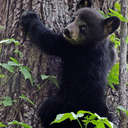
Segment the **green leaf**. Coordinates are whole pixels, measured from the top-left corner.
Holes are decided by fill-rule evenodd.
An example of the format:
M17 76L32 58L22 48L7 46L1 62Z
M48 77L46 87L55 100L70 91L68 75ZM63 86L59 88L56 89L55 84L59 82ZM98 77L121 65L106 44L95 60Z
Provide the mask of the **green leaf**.
M116 37L115 33L111 34L110 38L111 42L113 42L114 43L116 48L119 46L120 46L120 39Z
M14 59L16 58L10 57L10 61L11 59L14 63L19 64L18 60Z
M18 54L20 57L23 57L23 53L19 50L18 49L14 50L14 53Z
M4 63L0 63L0 66L4 68L9 71L9 72L14 73L14 67L12 65Z
M117 17L123 22L128 22L128 19L127 19L120 13L114 10L110 9L109 9L111 13L108 13L108 15L112 16L116 16Z
M128 110L127 110L122 106L118 106L117 109L118 110L123 111L128 117Z
M56 123L60 123L64 121L65 120L70 119L72 121L73 120L77 120L79 118L83 117L86 112L86 114L89 113L90 115L90 112L86 111L78 111L76 115L74 112L66 113L62 114L58 114L56 117L56 119L50 124Z
M0 127L3 127L1 128L6 127L8 126L6 125L1 122L0 123Z
M77 120L77 121L79 124L81 128L82 128L82 126L81 122L77 119L83 117L84 115L84 120L82 120L84 126L87 127L89 123L91 123L95 125L95 128L105 128L105 124L106 126L107 124L108 128L114 128L113 125L114 127L113 123L109 122L107 118L101 117L95 113L94 114L88 111L81 110L76 113L78 114L76 114L73 112L61 114L59 114L55 117L57 118L50 124L56 123L60 123L68 119L71 121L73 120Z
M14 121L8 123L8 125L19 125L25 128L31 128L33 127L25 123L14 120Z
M11 44L12 42L11 43L9 39L4 39L6 40L2 40L1 39L0 44Z
M107 76L108 82L108 84L113 88L114 87L113 84L116 85L120 84L119 83L119 63L116 63L112 68L110 72L109 73L108 78Z
M8 61L8 63L7 64L14 67L17 66L19 66L19 64L16 64L16 63L12 61Z
M0 74L0 78L4 78L6 76L4 74Z
M0 41L0 44L9 44L14 43L16 45L20 45L19 41L14 40L16 39L10 38L12 39L7 39Z
M42 80L47 80L49 77L49 75L41 75Z
M5 96L2 102L2 103L5 107L10 106L12 106L13 102L11 98L12 97L6 96L6 98Z
M94 124L96 127L97 128L105 128L105 123L109 128L113 128L112 125L113 124L106 119L108 118L101 117L95 113L96 114L91 113L90 115L85 116L85 119L83 121L86 127L89 123L90 123Z
M60 123L68 119L72 120L76 120L75 119L72 114L73 113L65 113L63 114L58 114L53 122L51 122L51 124L56 123Z
M118 1L114 4L114 8L119 12L121 12L121 6L119 2Z
M111 34L110 39L112 42L115 42L115 34Z
M15 66L20 66L19 62L14 58L13 57L9 57L11 58L9 59L13 61L8 61L8 63L0 63L0 67L1 66L10 72L14 72Z
M80 110L76 113L79 114L85 114L94 115L94 114L88 111L82 110Z
M41 75L41 79L44 80L49 80L54 84L55 84L58 89L59 87L59 86L56 76L50 75L43 75L45 74Z
M126 42L128 45L128 35L126 38Z
M104 119L100 121L104 121L102 122L107 125L109 128L113 128L114 126L114 124L110 122L106 119Z
M19 98L20 98L28 102L33 105L34 105L34 102L29 99L29 98L22 94Z
M24 66L20 66L20 71L23 75L26 81L27 79L30 80L30 81L33 86L33 81L32 76L30 72L30 69L28 67Z
M105 128L104 123L100 122L102 121L97 120L96 123L96 127L99 128ZM93 122L93 121L92 120L92 122Z
M79 114L81 113L77 114L73 113L75 112L71 112L73 119L71 120L76 120L80 117L83 117L83 114Z
M8 126L6 125L1 122L0 123L0 127L3 127L1 128L6 127Z
M103 12L104 11L99 10L98 11L103 17L107 18L110 17Z

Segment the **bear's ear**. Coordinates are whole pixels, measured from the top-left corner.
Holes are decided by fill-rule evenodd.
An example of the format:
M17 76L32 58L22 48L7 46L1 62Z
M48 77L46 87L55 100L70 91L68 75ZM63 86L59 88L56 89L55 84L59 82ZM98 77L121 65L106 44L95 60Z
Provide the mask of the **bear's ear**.
M106 19L105 18L103 22L104 28L104 35L107 36L110 34L111 34L119 27L120 23L120 21L117 17L113 16L111 17L110 17Z

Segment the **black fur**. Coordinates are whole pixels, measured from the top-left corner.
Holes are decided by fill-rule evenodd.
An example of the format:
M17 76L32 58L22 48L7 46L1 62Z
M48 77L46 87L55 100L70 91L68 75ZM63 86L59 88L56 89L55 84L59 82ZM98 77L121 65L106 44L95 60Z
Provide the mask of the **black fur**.
M39 18L35 13L31 12L25 12L21 19L21 24L23 27L24 31L27 31L30 38L33 43L34 43L41 49L45 52L51 55L55 55L61 57L62 61L62 65L63 69L61 82L59 91L57 93L55 97L50 97L41 105L39 113L42 123L45 128L77 128L79 127L78 123L74 122L66 121L60 124L49 125L55 118L57 114L69 112L76 112L79 110L85 110L93 112L98 114L103 117L107 117L110 121L111 119L109 112L108 114L108 109L105 103L105 99L104 95L105 91L105 87L107 83L107 76L109 71L114 63L115 59L115 54L113 45L109 41L104 35L104 30L102 21L104 20L95 10L86 8L82 10L79 10L77 16L82 16L83 20L86 20L87 24L89 24L90 30L82 41L82 46L81 44L77 45L73 45L68 39L65 39L63 35L54 33L46 28L41 22ZM91 126L87 127L91 128ZM119 21L118 24L119 27Z

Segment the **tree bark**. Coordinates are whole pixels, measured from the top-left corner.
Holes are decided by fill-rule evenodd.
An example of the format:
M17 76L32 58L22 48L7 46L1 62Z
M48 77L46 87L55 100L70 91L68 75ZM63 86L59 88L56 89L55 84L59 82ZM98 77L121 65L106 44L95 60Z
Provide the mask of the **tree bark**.
M68 22L70 22L72 14L76 10L77 0L69 0L71 1L63 0L65 1L59 0L37 0L1 0L0 3L0 15L1 19L0 21L0 25L3 25L5 27L4 32L2 36L4 38L14 38L19 41L21 42L20 46L8 45L2 45L1 53L0 58L1 62L6 62L8 61L10 56L16 58L21 63L26 66L27 66L31 69L33 78L34 80L34 85L32 86L29 81L25 81L22 74L18 72L12 75L12 74L3 69L1 73L7 74L6 75L6 77L0 80L1 85L0 88L0 92L1 100L6 96L8 96L15 100L16 98L17 102L12 104L14 105L9 107L5 107L1 104L0 111L0 121L5 122L16 120L26 123L30 125L34 128L40 128L40 123L38 123L39 119L36 117L36 113L38 108L38 105L42 102L48 97L46 96L54 95L56 88L52 83L45 83L47 82L41 80L40 75L42 74L57 75L59 71L60 66L60 59L58 58L52 57L40 52L38 48L31 44L31 43L28 38L27 40L23 42L23 37L19 24L19 20L23 10L32 10L38 13L40 16L44 24L51 29L56 32L61 31ZM29 103L24 101L19 98L22 94L23 94L34 102L35 104L34 106ZM24 57L20 58L19 57L19 56L13 52L16 48L17 49L21 51ZM40 89L39 90L38 85L40 85Z
M121 33L120 31L121 39L120 54L120 78L119 76L120 80L120 102L121 106L123 106L126 110L127 108L127 97L126 93L127 94L126 90L127 78L127 48L126 39L128 31L127 30L127 24L126 22L122 22L121 25ZM120 114L120 128L127 128L127 123L128 123L127 119L126 114L121 111ZM121 12L123 16L127 18L127 4L128 6L127 0L122 0L121 3Z
M29 81L25 81L22 74L19 72L12 74L5 70L1 69L2 73L6 74L6 77L0 80L0 94L2 100L4 96L9 96L13 99L18 101L12 104L14 105L9 107L0 106L0 121L5 122L16 120L26 123L30 125L34 128L41 128L39 120L36 116L37 109L39 104L45 100L49 96L54 95L56 88L52 83L48 82L42 81L40 77L41 74L46 74L58 76L60 71L60 67L61 59L53 57L40 52L40 50L34 45L32 45L29 39L23 42L23 35L20 28L19 24L19 20L23 10L33 10L40 15L42 21L47 27L56 32L62 31L63 29L72 19L73 14L76 10L77 6L80 2L80 0L24 0L0 0L0 25L4 26L4 31L2 34L2 38L14 38L21 42L20 46L14 46L13 44L9 45L4 45L0 46L1 47L0 62L7 62L10 56L16 58L22 64L29 67L31 70L34 81L34 85L32 86ZM108 11L108 8L112 8L115 0L95 0L91 3L91 7L102 9L105 11ZM34 106L23 100L18 97L23 94L29 98L34 102ZM21 58L13 52L16 48L21 51L24 57ZM82 7L86 6L85 3ZM38 85L40 85L40 90L38 86ZM87 1L89 0L82 0Z

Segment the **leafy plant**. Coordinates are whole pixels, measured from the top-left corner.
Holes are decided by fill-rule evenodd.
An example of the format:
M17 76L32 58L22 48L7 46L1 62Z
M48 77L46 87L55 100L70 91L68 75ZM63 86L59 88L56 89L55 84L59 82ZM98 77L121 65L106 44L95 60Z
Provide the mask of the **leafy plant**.
M0 63L0 66L4 68L9 71L9 72L14 73L14 67L8 63L7 64L5 63Z
M114 4L115 10L111 9L108 10L111 11L107 14L110 16L115 16L119 18L122 22L127 22L128 24L128 19L124 17L121 13L121 6L119 2L117 2Z
M19 57L23 57L23 55L21 51L17 49L16 50L15 48L14 53L19 55Z
M121 6L119 2L116 2L114 5L115 10L114 10L110 8L109 11L111 11L106 14L102 11L100 9L99 12L106 18L107 18L111 16L115 16L119 18L122 22L128 22L128 19L124 17L121 13Z
M110 38L111 42L115 44L115 48L118 48L120 45L120 39L116 37L115 33L114 33L112 34L111 34Z
M12 106L14 102L17 102L17 100L12 100L12 98L8 96L6 96L1 100L0 101L0 105L4 105L5 107ZM35 105L34 102L24 95L23 94L20 96L18 97L23 100L28 102L29 103L33 105Z
M12 57L10 57L10 60L6 63L0 63L0 66L4 68L10 72L13 73L17 72L21 72L23 75L25 79L25 80L29 80L33 86L33 80L32 76L30 72L31 72L29 68L28 67L21 64L20 64L18 60ZM56 76L50 75L41 75L42 80L49 80L53 83L58 87L59 87L58 82L56 78ZM14 43L16 45L20 45L20 42L15 40L16 39L10 38L12 39L7 39L0 41L0 44L9 44ZM22 52L17 49L15 49L14 52L15 53L19 55L20 57L24 57L23 56ZM1 75L1 79L3 76L4 75Z
M120 13L112 9L108 9L110 10L110 13L107 14L111 16L116 16L117 17L123 22L128 22L128 19L127 19Z
M0 78L4 78L6 76L4 74L0 74Z
M104 18L108 18L110 16L106 14L101 10L98 10L98 11Z
M32 76L30 72L30 69L28 67L24 66L17 61L19 60L14 59L16 58L10 57L10 61L9 61L6 63L0 63L0 66L4 68L10 72L13 73L17 71L16 69L18 69L18 71L20 71L23 75L25 79L26 81L27 79L30 80L30 81L33 86L33 81Z
M122 111L123 112L128 116L128 110L126 109L122 106L118 106L117 109L118 111Z
M25 123L14 120L14 121L8 123L8 125L18 125L23 127L24 128L33 128L31 126Z
M80 127L81 128L83 127L81 126L85 126L85 128L87 127L90 122L91 124L95 125L95 128L105 128L105 126L108 126L108 128L112 128L114 127L113 123L110 122L106 119L108 118L101 117L96 114L94 114L90 112L86 111L81 111L81 110L76 113L78 114L76 114L73 112L69 113L59 114L57 115L55 120L52 122L51 121L51 125L55 123L60 123L68 119L71 121L75 120L79 123ZM80 122L79 118L81 118L81 117L85 118L81 121L83 122Z
M115 8L117 12L121 13L121 6L119 2L117 2L119 1L115 2L114 7Z
M44 80L49 80L54 84L55 84L58 89L59 87L59 86L58 82L56 78L56 76L50 75L43 75L45 74L41 75L41 79Z
M3 127L1 128L6 127L8 126L6 125L1 122L0 123L0 127Z
M1 122L0 123L0 127L4 128L5 126L6 128L11 125L15 125L20 126L24 128L31 128L33 127L25 123L14 120L15 121L8 122L8 125L6 125Z
M110 87L114 89L114 86L112 85L118 85L119 83L119 63L116 63L112 68L110 72L109 73L108 78L107 76L108 82L108 83L110 86Z
M21 66L20 65L19 70L23 75L26 81L27 79L30 80L30 81L33 86L33 81L32 76L30 72L30 69L26 66Z
M0 41L0 44L9 44L14 43L16 45L20 45L20 42L16 40L13 38L9 39L5 39Z
M3 104L5 107L12 106L14 101L13 101L11 97L7 96L3 98L4 99L0 101L0 104Z
M22 94L19 98L24 100L33 105L34 105L33 101L29 99L29 98Z

